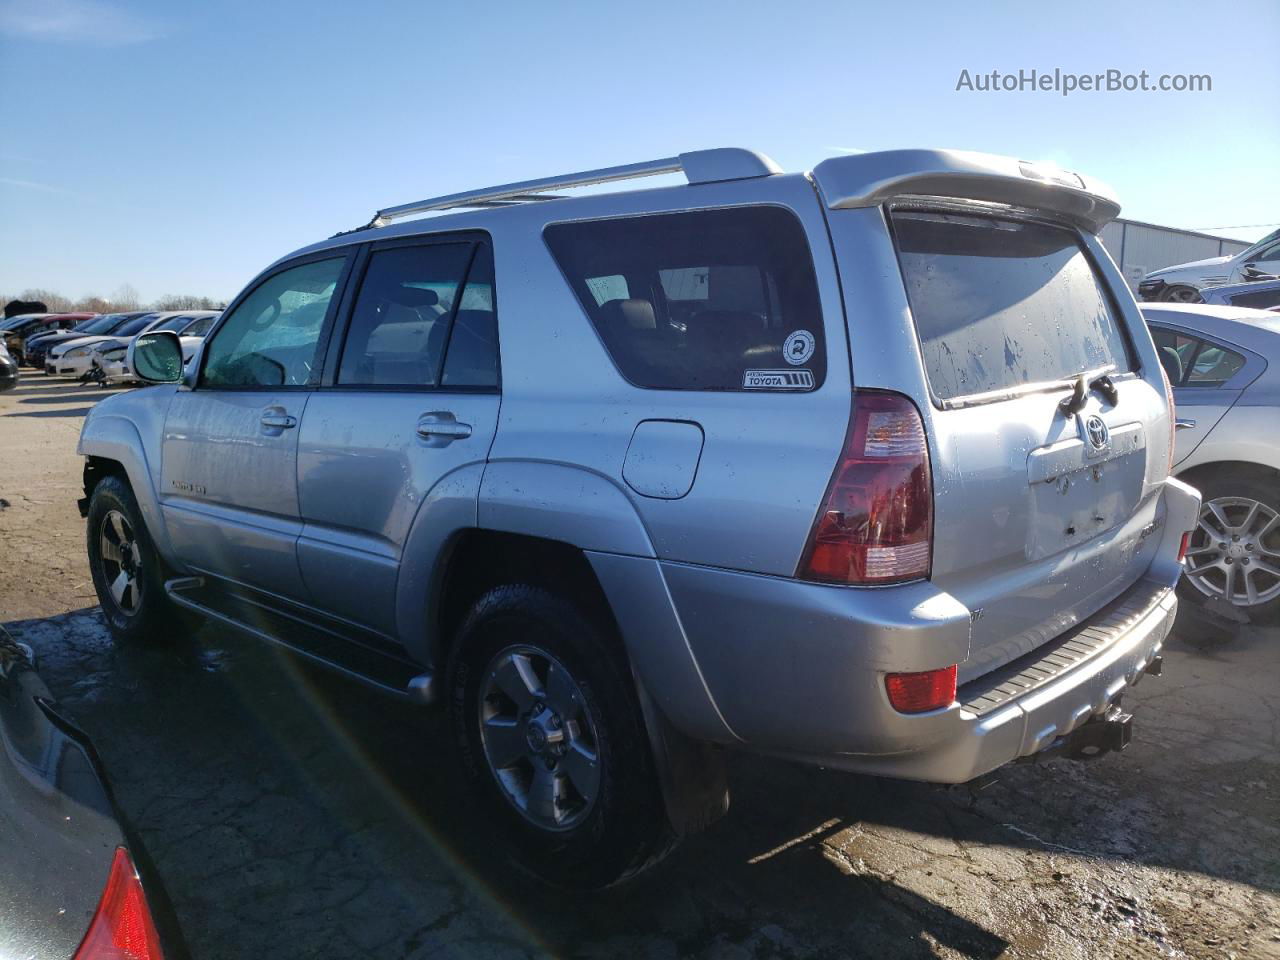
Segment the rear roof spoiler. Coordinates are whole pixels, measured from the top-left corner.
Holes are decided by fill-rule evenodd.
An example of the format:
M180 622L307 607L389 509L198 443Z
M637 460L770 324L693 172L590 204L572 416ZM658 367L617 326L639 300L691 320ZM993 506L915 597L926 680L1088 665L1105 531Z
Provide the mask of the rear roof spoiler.
M961 151L911 149L868 153L823 160L811 174L829 209L846 209L877 206L897 197L920 196L990 202L1044 211L1068 220L1095 234L1118 215L1120 206L1109 186L1073 173L1003 156Z

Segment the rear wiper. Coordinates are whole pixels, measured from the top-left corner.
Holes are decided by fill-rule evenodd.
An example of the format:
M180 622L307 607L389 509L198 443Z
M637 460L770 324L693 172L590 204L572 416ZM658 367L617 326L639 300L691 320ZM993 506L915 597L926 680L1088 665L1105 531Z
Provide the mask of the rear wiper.
M1113 406L1118 403L1118 391L1110 376L1113 366L1109 366L1096 370L1083 372L1075 379L1072 395L1059 403L1060 408L1066 416L1072 416L1080 412L1085 405L1090 390L1097 389L1104 399Z

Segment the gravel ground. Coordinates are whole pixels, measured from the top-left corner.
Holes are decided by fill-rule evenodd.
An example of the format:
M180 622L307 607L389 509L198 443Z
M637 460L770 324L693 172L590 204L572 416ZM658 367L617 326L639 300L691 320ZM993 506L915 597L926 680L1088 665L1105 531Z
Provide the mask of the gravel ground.
M1013 766L984 788L941 788L827 772L744 755L732 762L733 808L725 819L684 846L663 868L620 890L591 896L548 890L513 871L483 823L477 823L449 768L440 715L372 694L218 627L206 627L149 647L115 648L100 623L84 558L76 438L83 413L106 392L32 376L0 400L0 623L37 650L41 673L64 707L93 738L112 776L118 799L151 850L196 958L641 957L1280 957L1280 629L1249 629L1228 643L1180 633L1168 643L1164 677L1146 679L1125 701L1138 720L1130 749L1086 764L1062 760Z

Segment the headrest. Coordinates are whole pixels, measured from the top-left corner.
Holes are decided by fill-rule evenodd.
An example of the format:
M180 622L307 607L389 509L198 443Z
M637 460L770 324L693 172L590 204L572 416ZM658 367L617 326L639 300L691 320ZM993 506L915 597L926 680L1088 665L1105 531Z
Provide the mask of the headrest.
M603 320L606 327L620 331L631 330L657 330L656 316L651 302L645 299L633 298L631 299L618 299L607 301L601 308Z
M742 336L747 335L754 335L764 332L766 328L766 319L762 314L748 311L734 310L704 310L693 315L688 322L689 329L703 335L714 335L721 334Z
M1160 347L1160 361L1171 384L1177 385L1181 383L1184 372L1181 357L1175 348L1168 346Z

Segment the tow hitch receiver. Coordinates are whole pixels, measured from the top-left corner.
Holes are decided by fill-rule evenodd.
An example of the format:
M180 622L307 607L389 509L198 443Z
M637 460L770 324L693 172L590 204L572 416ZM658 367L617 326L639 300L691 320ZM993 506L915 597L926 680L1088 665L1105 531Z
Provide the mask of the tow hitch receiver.
M1132 737L1133 718L1131 714L1122 712L1118 705L1112 705L1104 715L1094 717L1068 735L1058 738L1046 749L1025 759L1031 760L1050 759L1056 757L1083 760L1093 759L1112 751L1122 751L1127 747Z
M1066 737L1066 756L1076 759L1087 759L1099 756L1111 751L1123 751L1132 739L1133 714L1123 712L1115 705L1102 717L1093 718Z

